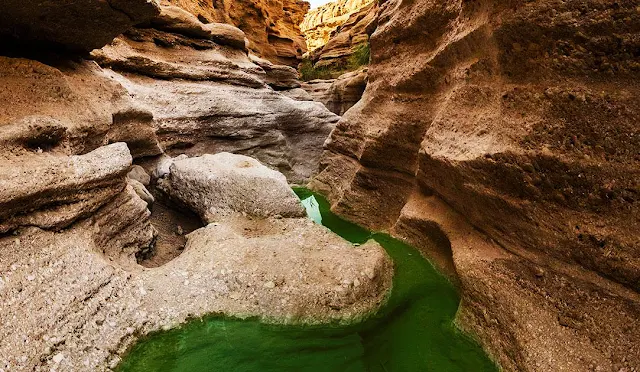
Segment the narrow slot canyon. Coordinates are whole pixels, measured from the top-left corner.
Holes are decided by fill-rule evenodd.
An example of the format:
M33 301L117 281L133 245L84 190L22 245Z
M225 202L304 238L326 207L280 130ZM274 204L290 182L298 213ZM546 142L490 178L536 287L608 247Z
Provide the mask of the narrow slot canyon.
M633 1L585 0L482 1L328 0L142 0L6 1L0 12L0 248L0 371L404 371L639 371L640 362L640 7Z

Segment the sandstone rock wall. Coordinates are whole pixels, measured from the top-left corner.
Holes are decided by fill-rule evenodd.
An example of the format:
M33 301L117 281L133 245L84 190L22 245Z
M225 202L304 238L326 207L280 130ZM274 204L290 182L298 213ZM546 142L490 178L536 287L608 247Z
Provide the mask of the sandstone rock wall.
M132 162L170 164L166 152L194 155L225 150L254 155L272 168L285 170L289 179L275 171L279 187L287 192L296 217L304 212L287 182L303 182L316 172L322 144L339 118L316 101L299 102L285 95L300 88L296 70L248 54L243 31L229 24L207 23L178 7L159 7L154 1L103 1L83 0L63 5L40 1L21 7L9 2L0 15L0 30L11 29L11 47L0 47L0 304L0 370L23 371L112 371L127 348L143 334L176 326L192 317L213 313L257 317L279 322L334 322L362 316L379 306L387 294L392 276L391 260L376 242L356 248L305 218L248 218L239 213L186 238L180 225L169 226L187 245L185 254L159 268L145 269L137 261L156 249L160 227L150 211L154 206L153 187L158 178L170 173L155 171L152 179L140 166L131 172ZM257 190L269 190L274 185L248 181ZM346 277L363 283L358 288L343 283ZM140 6L152 9L139 17L134 17ZM50 10L52 18L37 12L33 10ZM239 196L235 202L253 205ZM110 13L128 16L125 22ZM281 200L272 200L267 203L277 206Z
M377 29L370 39L372 59L367 88L359 105L348 111L338 124L326 146L322 172L311 185L328 194L337 213L377 230L390 230L424 247L443 243L426 242L443 211L454 210L495 242L495 249L482 248L481 240L455 242L457 227L445 232L452 254L446 266L454 267L464 295L459 324L473 331L507 370L588 370L597 366L608 371L640 365L640 355L629 351L636 340L639 308L640 248L640 186L639 79L638 35L640 15L634 2L536 0L531 2L403 1L381 2ZM432 211L427 203L415 204L424 197L444 205L438 213ZM567 342L583 352L579 357L568 356Z
M298 102L280 93L300 86L295 70L289 67L274 65L267 61L247 55L246 49L231 45L222 45L213 41L209 37L195 38L184 34L206 26L194 17L192 26L178 33L170 33L153 28L142 28L131 30L110 45L93 53L93 58L102 66L109 69L106 73L123 86L134 100L141 103L153 113L158 139L163 150L171 155L186 154L193 156L224 151L237 152L255 157L286 174L291 182L303 183L317 172L321 146L339 118L319 103L310 101Z
M253 0L232 1L228 0L215 0L209 3L193 0L163 0L162 3L166 5L172 4L180 7L188 11L205 23L216 22L229 23L243 30L249 39L249 49L256 54L274 63L296 67L302 56L307 50L305 41L299 27L309 6L307 2L299 0L279 0L275 1Z

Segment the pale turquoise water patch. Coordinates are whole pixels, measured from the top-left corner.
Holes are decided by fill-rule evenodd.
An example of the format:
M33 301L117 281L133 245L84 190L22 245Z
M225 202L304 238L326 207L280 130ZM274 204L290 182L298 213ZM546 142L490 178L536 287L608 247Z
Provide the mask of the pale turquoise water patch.
M313 220L330 228L333 232L354 243L362 243L371 238L379 242L394 260L395 270L393 290L387 304L368 320L348 326L292 326L268 325L255 320L238 320L213 316L192 321L177 329L153 334L139 341L126 356L118 368L119 371L300 371L354 371L406 372L437 371L497 371L496 367L476 343L454 327L453 320L460 301L455 288L427 261L413 248L384 234L374 234L331 213L325 199L305 189L295 189Z

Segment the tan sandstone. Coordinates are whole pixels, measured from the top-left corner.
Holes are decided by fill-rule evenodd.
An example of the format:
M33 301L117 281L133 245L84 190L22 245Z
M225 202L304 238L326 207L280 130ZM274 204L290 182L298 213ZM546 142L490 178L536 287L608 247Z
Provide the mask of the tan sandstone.
M637 48L636 27L640 22L636 6L630 2L612 4L604 1L566 2L539 0L530 2L390 1L380 4L377 29L371 37L371 57L367 87L361 102L344 115L326 144L322 173L311 184L328 195L336 212L373 229L394 231L433 255L461 285L463 304L458 316L459 325L474 334L506 370L541 371L630 370L640 365L640 356L633 345L638 343L639 216L638 99L638 58L631 51ZM458 238L470 230L442 220L443 215L455 214L486 236L469 241ZM416 202L425 198L439 202L435 212L429 202Z

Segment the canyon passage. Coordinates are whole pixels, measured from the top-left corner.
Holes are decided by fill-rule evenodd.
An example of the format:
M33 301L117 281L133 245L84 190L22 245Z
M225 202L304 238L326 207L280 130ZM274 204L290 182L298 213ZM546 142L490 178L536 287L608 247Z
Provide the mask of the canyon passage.
M3 0L0 11L0 372L207 370L240 371L397 371L640 372L640 9L636 0L337 0L313 8L304 0Z

